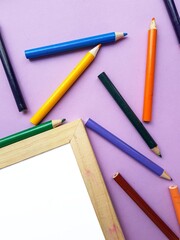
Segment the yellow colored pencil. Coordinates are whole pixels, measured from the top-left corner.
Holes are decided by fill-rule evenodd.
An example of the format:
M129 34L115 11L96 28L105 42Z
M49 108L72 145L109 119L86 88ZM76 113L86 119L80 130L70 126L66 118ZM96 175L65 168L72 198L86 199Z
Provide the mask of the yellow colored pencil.
M86 69L91 63L95 58L98 52L101 45L102 44L99 44L88 52L77 65L65 79L54 92L40 108L30 120L31 123L35 125L42 121L42 120L50 111L63 96L68 90L75 82Z

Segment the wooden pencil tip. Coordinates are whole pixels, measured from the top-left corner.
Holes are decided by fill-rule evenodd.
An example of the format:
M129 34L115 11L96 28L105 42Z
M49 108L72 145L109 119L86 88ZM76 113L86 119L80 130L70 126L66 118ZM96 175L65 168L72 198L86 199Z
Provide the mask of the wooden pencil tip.
M150 29L157 29L156 24L155 18L152 18L150 26Z
M119 174L117 171L113 176L113 179L115 179Z
M151 149L157 156L162 157L160 150L158 146L155 147Z
M173 185L169 186L169 189L176 189L177 187L177 185Z
M95 58L101 46L101 44L99 44L97 45L88 52L91 53Z

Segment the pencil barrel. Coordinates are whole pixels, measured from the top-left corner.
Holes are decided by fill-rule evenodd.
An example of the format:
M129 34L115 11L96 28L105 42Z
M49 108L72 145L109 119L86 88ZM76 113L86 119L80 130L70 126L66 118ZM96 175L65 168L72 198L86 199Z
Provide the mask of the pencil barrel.
M37 48L26 50L25 53L26 58L31 59L33 59L46 56L55 54L60 53L66 52L83 48L92 46L96 46L98 44L104 44L112 42L115 42L116 36L115 37L115 32L110 32L112 33L100 34L102 35L93 36L85 38L69 41L51 45Z
M180 18L175 4L174 0L164 0L165 5L170 18L175 32L179 43L180 43Z
M52 123L52 121L48 121L48 122L40 124L40 125L27 129L17 133L11 135L4 138L0 139L0 148L4 147L17 142L33 136L41 133L45 131L49 130L53 128Z
M156 47L157 31L156 29L152 29L148 31L148 46L147 51L146 70L145 86L144 91L144 96L143 115L143 121L148 122L150 122L152 118L152 109L153 99L154 81L155 66L156 52Z
M142 123L131 108L114 85L105 72L102 72L98 77L105 87L115 101L127 117L132 124L136 129L141 136L149 147L151 149L157 146L157 144L146 129Z
M180 20L178 15L179 15L175 4L174 0L164 0L164 2L166 6L168 12L170 16L174 23L175 22L180 23Z
M141 209L161 230L170 240L179 240L179 239L176 235L169 227L154 211L144 200L132 187L120 174L121 173L118 173L114 175L113 178L117 183L129 196Z
M118 148L131 157L138 162L151 171L157 175L160 176L163 174L164 170L158 165L153 162L149 159L133 148L116 136L107 130L91 119L88 119L88 120L85 125L87 127L95 132L105 139Z
M47 100L39 109L30 120L32 124L36 125L43 120L43 119L53 108L64 95L68 90L76 81L80 76L86 69L91 63L94 59L94 56L90 53L88 52L84 57L78 64L71 72L66 78L58 87L54 92Z
M24 100L16 77L12 66L6 50L5 45L2 38L1 33L0 34L0 56L5 72L11 89L17 106L20 112L26 110L27 108Z
M180 194L177 186L170 186L169 189L170 194L174 208L176 215L179 225L180 225Z

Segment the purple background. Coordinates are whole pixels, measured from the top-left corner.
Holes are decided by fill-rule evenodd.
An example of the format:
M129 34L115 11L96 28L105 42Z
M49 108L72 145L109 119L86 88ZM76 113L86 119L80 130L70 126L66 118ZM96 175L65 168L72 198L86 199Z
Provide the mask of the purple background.
M69 53L33 61L27 60L24 55L24 50L32 48L113 31L123 31L128 33L128 37L122 41L102 47L99 52L96 59L75 84L48 115L43 121L60 118L66 118L68 122L81 118L86 122L89 117L96 121L136 149L164 168L171 176L175 182L170 182L160 178L155 175L90 130L87 131L113 202L116 211L125 236L127 240L166 240L165 236L111 178L114 173L119 171L124 177L171 228L179 236L179 229L169 194L168 186L172 184L180 184L180 149L179 145L180 137L179 125L180 113L179 107L180 97L180 66L180 49L168 15L162 0L157 1L131 0L53 0L49 1L39 0L28 1L20 0L13 1L7 0L0 3L0 26L8 52L28 107L28 113L19 113L8 84L2 65L0 63L0 138L32 126L29 121L31 117L82 58L89 49ZM147 42L147 33L152 16L156 18L158 30L157 50L153 112L153 121L145 125L159 146L163 157L162 160L152 153L134 128L113 100L97 77L104 70L140 119L142 114ZM176 1L177 7L180 12L180 1Z

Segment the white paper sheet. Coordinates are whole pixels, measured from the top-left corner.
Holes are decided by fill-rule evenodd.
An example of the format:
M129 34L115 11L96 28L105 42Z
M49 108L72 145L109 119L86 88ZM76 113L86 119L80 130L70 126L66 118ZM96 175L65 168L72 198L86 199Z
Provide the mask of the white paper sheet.
M103 240L105 239L96 216L77 164L75 157L69 144L50 151L1 170L0 173L0 239L5 240L69 240Z

